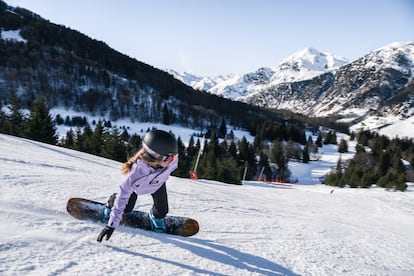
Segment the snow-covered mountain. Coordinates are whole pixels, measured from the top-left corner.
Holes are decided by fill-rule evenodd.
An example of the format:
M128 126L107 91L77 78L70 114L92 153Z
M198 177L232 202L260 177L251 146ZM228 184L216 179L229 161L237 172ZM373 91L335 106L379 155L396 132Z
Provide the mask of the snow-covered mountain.
M355 129L369 125L375 128L381 128L391 123L400 121L410 117L414 114L414 91L413 87L414 65L414 42L395 42L371 52L364 56L351 62L333 55L320 52L312 48L308 48L289 57L280 64L271 68L261 68L254 72L247 74L233 77L217 83L208 90L208 92L251 104L270 108L283 109L310 116L333 117L343 122L349 123ZM381 120L385 116L388 120ZM372 124L373 120L377 124Z
M309 47L290 56L277 65L269 67L262 67L253 72L242 74L233 74L225 76L209 77L202 77L187 73L181 73L171 70L166 70L171 74L178 79L198 90L202 90L228 98L235 100L241 100L262 90L269 86L276 85L282 83L300 81L310 79L323 73L333 71L348 63L347 59L330 54L321 52L311 47Z
M270 85L254 94L244 98L243 101L262 106L277 108L285 108L308 115L325 116L333 115L354 118L358 118L373 110L379 110L408 85L413 81L414 43L394 43L373 52L341 67L335 72L328 72L307 80Z
M301 81L310 79L324 73L335 70L348 63L348 59L328 53L321 52L311 47L303 50L290 56L273 68L274 73L270 80L270 84L276 85L280 83Z
M2 222L0 229L0 275L131 275L269 275L413 275L414 271L414 217L414 194L411 190L404 192L391 192L380 188L364 189L335 188L322 185L301 185L279 186L256 182L249 182L242 185L228 185L219 182L171 177L167 183L171 214L191 216L200 222L200 232L195 236L187 238L171 236L119 226L108 242L97 243L96 238L104 225L75 219L66 213L66 203L69 197L85 197L103 202L118 189L121 180L120 163L88 154L5 135L0 134L0 215ZM140 196L136 208L146 212L152 205L152 196ZM296 163L297 171L304 174L312 164ZM339 156L328 155L334 164ZM325 153L335 153L325 149Z
M235 74L225 76L221 75L213 77L207 77L197 76L197 75L186 72L180 73L176 71L171 69L167 69L166 71L174 77L197 90L201 90L208 91L220 83L223 83L235 77L239 76Z

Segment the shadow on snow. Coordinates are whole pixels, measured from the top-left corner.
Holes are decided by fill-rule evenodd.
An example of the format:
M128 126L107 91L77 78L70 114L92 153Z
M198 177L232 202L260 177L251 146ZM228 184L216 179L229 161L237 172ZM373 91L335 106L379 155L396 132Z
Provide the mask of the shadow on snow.
M252 273L257 273L270 276L281 275L294 276L298 275L286 268L264 258L247 253L242 252L236 249L227 246L221 245L213 241L194 238L186 238L164 235L155 234L151 237L159 239L162 243L168 243L188 251L203 258L209 259L219 263ZM214 275L226 275L216 271L212 271L173 261L164 259L146 254L125 249L110 245L105 245L115 251L170 264L189 270L195 273Z

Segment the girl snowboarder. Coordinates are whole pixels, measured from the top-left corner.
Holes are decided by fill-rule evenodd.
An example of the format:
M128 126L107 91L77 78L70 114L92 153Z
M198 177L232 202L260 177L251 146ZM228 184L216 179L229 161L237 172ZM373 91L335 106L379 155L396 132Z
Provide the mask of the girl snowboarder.
M115 229L120 224L123 213L131 212L135 205L138 195L151 194L153 198L154 203L148 214L152 229L157 232L165 232L165 224L164 219L168 211L168 201L166 187L165 183L170 175L178 166L178 151L177 142L174 136L167 132L160 130L152 130L146 134L143 140L141 150L124 164L122 172L127 176L120 186L119 193L111 195L106 206L105 215L108 220L107 226L101 231L97 239L100 243L104 238L108 241Z

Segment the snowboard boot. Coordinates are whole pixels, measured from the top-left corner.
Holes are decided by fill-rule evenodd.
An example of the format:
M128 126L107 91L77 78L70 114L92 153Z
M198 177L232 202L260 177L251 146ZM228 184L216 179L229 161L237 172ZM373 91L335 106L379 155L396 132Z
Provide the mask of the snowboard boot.
M108 222L110 217L111 210L113 206L117 193L113 193L109 198L106 204L105 203L105 208L103 214L103 218L104 222Z
M157 219L153 214L153 212L152 207L148 214L151 227L152 230L159 233L163 233L166 232L166 227L164 218Z

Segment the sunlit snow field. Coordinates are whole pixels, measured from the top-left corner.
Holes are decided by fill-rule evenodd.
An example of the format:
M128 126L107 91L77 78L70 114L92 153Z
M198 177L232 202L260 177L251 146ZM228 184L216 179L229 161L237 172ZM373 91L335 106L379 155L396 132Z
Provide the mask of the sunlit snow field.
M414 275L414 196L411 186L407 192L392 192L377 188L371 189L340 189L319 185L302 185L282 186L251 182L238 186L203 180L196 181L173 177L167 182L171 214L194 217L200 224L200 232L195 236L187 238L160 234L123 227L118 228L110 240L101 244L96 242L96 238L103 225L77 220L69 216L65 209L67 199L71 197L83 197L104 202L121 182L120 163L78 152L5 135L0 135L0 186L0 216L3 221L0 230L0 275L104 275L108 274L127 275L134 273L141 275ZM147 211L151 205L151 196L141 196L136 208Z

